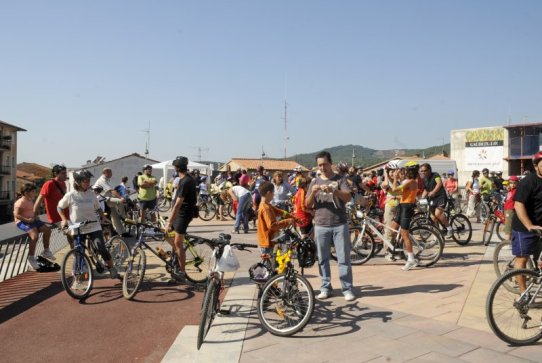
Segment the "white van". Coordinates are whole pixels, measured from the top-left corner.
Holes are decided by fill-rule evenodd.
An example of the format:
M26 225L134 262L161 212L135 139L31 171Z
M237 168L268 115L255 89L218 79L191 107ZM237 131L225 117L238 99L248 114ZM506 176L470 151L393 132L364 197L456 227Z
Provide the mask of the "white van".
M415 160L397 160L398 167L404 167L406 163L410 161L414 161L421 165L427 163L431 165L432 171L437 173L441 175L444 173L448 174L451 171L453 171L456 179L458 175L457 165L455 160L443 160L421 159L417 159Z

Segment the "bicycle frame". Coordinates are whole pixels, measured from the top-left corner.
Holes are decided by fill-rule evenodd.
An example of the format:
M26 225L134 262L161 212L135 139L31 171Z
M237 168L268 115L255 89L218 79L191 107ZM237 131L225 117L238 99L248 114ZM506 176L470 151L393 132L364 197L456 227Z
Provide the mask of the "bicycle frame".
M397 245L401 242L401 238L400 234L401 228L397 229L397 230L367 216L360 216L361 221L362 225L361 234L365 232L367 226L371 231L371 232L380 238L386 246L387 246L393 251L402 251L402 248L398 249L393 243L378 230L377 226L380 226L395 233L396 233L395 242Z

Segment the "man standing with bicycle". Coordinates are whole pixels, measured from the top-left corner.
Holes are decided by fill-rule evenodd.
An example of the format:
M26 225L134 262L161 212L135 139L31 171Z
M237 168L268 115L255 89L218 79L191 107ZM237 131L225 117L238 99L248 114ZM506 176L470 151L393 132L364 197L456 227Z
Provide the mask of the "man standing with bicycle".
M446 238L453 238L453 232L444 212L445 206L446 208L447 198L446 189L444 188L442 180L438 173L434 173L430 164L425 163L420 166L419 171L424 183L424 191L422 197L426 197L431 201L430 207L434 212L435 217L447 228Z
M318 299L326 299L331 296L332 289L330 267L330 254L331 244L334 244L336 252L342 291L346 301L353 301L355 297L352 291L353 283L350 255L351 243L347 220L346 203L351 200L351 190L346 180L333 172L331 154L325 150L316 155L316 160L320 175L312 180L308 189L308 195L305 203L306 207L315 209L314 228L318 254L319 271L322 282Z
M173 211L166 226L167 231L175 230L174 243L179 265L176 267L179 269L174 272L178 281L183 281L186 275L185 271L186 257L183 245L188 225L197 213L196 205L197 201L196 185L195 181L188 172L188 159L185 157L177 157L172 163L179 177L179 181L173 201L174 201Z
M516 257L514 265L515 269L525 268L530 255L534 255L535 259L539 257L542 246L540 239L540 233L542 233L542 162L542 152L538 152L533 157L534 173L529 174L519 181L514 199L514 205L515 213L512 220L512 254ZM522 292L526 289L525 276L518 276L518 283Z

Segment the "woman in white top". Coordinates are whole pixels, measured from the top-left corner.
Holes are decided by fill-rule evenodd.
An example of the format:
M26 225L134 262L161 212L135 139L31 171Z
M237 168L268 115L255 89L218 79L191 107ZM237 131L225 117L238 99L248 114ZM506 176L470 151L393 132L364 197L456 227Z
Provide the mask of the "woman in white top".
M98 251L106 263L110 272L111 278L118 278L118 273L114 267L110 254L105 246L104 238L100 222L106 219L93 190L90 187L90 181L92 174L84 169L83 171L73 173L74 183L74 190L65 194L58 204L57 208L62 219L61 225L63 228L68 226L69 222L78 223L85 221L95 221L95 223L88 223L81 227L80 231L82 235L89 235L98 249ZM69 221L61 211L67 208L69 209ZM98 219L98 214L100 217L100 221Z
M481 173L477 170L474 170L472 174L472 178L468 181L465 187L466 192L468 200L467 209L467 217L474 217L476 214L477 222L480 222L480 203L475 203L480 200L480 184L478 179Z
M248 183L250 179L241 177L239 182L240 184L234 186L227 191L233 199L238 201L238 205L237 210L233 233L239 233L241 221L243 222L244 233L248 233L249 227L248 211L251 206L251 200L252 202L251 194L248 188Z

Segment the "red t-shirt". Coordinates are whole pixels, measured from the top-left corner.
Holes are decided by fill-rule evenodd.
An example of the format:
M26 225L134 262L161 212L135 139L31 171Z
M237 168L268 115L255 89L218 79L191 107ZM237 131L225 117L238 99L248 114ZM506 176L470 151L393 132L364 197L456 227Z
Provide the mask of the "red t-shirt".
M512 189L507 192L507 193L505 202L503 206L503 209L506 210L513 210L514 208L514 196L517 190L518 189Z
M61 221L61 218L57 210L58 203L66 192L66 186L64 182L60 182L54 179L46 181L41 189L40 193L44 198L47 216L50 223L56 223ZM69 210L66 208L64 211L66 218L69 218ZM62 189L62 193L60 189Z

